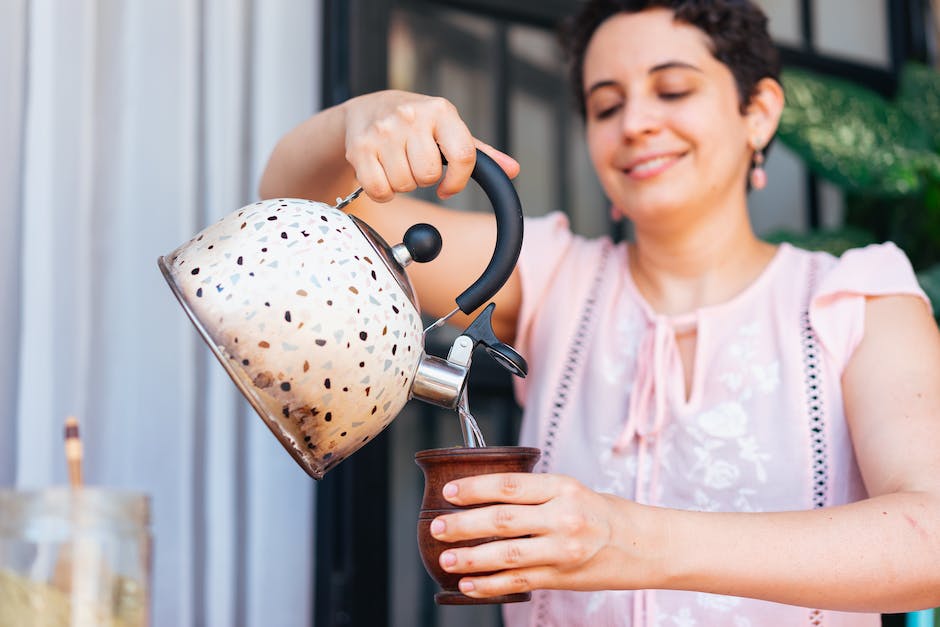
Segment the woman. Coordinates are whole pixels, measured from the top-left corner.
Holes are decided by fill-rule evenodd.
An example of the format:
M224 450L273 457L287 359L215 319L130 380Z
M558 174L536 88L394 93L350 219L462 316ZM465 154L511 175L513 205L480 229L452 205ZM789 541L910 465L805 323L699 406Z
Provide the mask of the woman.
M453 504L504 503L437 518L432 531L443 541L499 536L505 540L444 552L440 564L455 573L498 571L461 579L461 591L476 598L536 589L532 603L505 606L512 625L879 625L878 614L940 605L940 342L929 308L904 255L891 244L847 252L841 259L759 241L748 222L746 192L763 184L762 151L774 133L784 102L763 14L747 0L596 0L588 3L569 30L576 90L583 105L591 159L609 199L634 225L635 241L621 245L575 237L560 214L529 220L518 269L496 298L496 331L529 358L530 375L516 390L525 409L522 442L544 450L539 475L487 475L453 482L443 490ZM397 194L437 182L442 173L438 146L450 163L437 189L442 199L463 189L472 168L475 146L493 156L511 177L520 169L511 158L475 139L450 104L439 98L385 91L360 97L314 116L284 138L272 156L260 188L263 196L341 196L360 183L368 195L351 207L392 241L417 220L438 225L446 243L440 259L413 271L413 281L426 312L437 317L448 313L458 290L480 274L494 242L492 217L456 213Z

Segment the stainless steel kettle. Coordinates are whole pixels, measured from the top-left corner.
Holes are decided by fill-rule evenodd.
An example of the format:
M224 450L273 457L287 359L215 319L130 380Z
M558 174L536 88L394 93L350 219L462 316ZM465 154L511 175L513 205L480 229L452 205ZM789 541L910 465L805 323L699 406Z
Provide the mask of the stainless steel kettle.
M473 349L481 345L514 375L525 376L526 365L521 356L494 336L490 322L494 304L490 304L455 341L446 359L426 354L418 301L404 269L411 262L433 261L442 247L441 236L432 225L411 226L400 245L390 246L364 222L341 211L361 190L333 206L302 199L278 199L258 202L231 213L157 261L161 271L186 313L239 389L290 454L316 480L387 427L411 397L447 408L455 408L465 389ZM510 180L493 160L479 150L472 177L490 198L496 216L497 239L492 258L481 277L457 297L454 312L474 313L501 288L515 267L524 237L521 204Z

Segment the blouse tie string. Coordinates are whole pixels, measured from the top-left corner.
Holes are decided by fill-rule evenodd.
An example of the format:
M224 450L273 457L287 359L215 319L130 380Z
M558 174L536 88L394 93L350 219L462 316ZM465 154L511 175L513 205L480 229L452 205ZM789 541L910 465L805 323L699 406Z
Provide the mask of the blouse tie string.
M667 387L666 383L667 373L674 359L678 357L674 340L674 329L666 316L657 315L645 333L638 349L634 384L629 403L628 417L614 445L614 452L623 453L632 444L635 438L645 439L657 435L664 425L667 417L666 400Z

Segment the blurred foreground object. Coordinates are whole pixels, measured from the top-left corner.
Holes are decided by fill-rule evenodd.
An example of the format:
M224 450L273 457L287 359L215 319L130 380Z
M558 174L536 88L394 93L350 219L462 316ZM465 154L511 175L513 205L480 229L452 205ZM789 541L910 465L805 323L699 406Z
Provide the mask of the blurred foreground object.
M95 488L72 489L63 487L32 491L0 490L0 626L84 627L101 626L123 627L148 625L151 569L151 549L149 501L145 495Z

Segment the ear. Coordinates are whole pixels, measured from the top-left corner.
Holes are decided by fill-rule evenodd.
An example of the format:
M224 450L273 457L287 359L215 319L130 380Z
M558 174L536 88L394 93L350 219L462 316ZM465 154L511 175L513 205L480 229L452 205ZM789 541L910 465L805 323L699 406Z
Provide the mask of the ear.
M745 112L746 122L748 126L748 136L754 150L764 147L776 131L785 102L783 89L779 82L771 78L763 78L756 85L749 104Z

